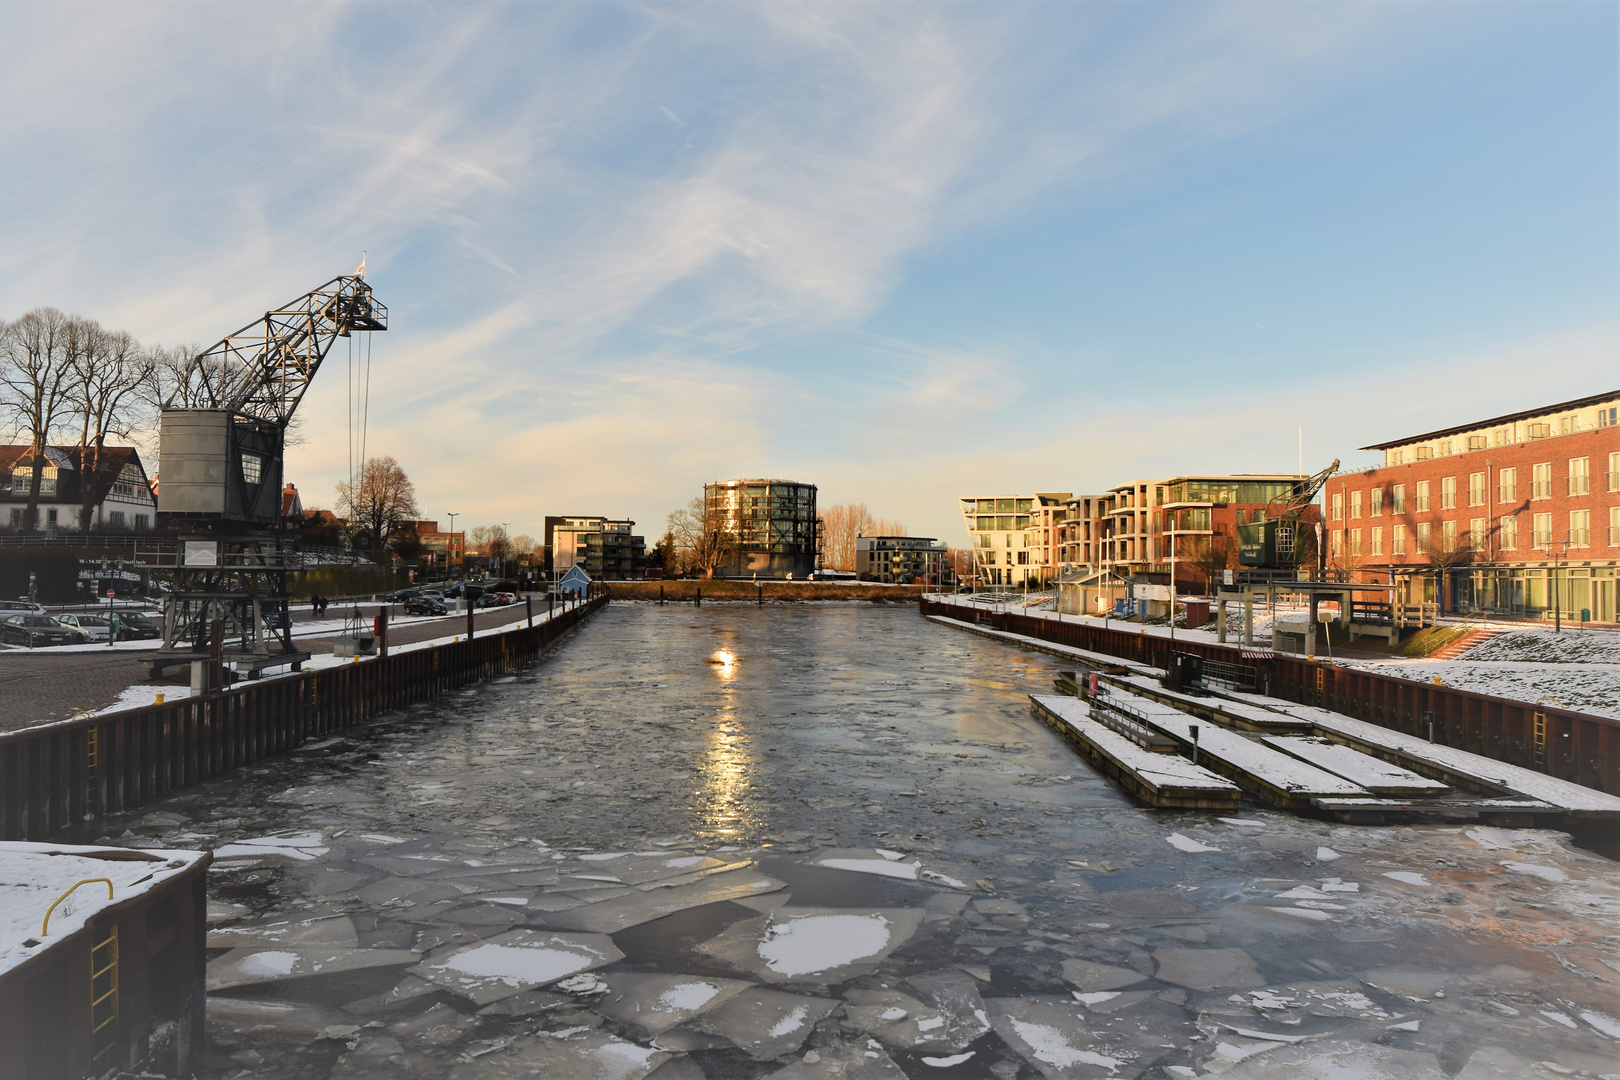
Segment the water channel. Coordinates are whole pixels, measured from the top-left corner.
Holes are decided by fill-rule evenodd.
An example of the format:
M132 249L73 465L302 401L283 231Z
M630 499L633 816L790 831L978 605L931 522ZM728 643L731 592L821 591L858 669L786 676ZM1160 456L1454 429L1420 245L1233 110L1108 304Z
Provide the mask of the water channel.
M613 604L527 673L412 709L111 822L107 842L212 849L208 1077L700 1078L1101 1077L1620 1077L1620 868L1551 832L1456 824L1350 827L1247 805L1234 816L1138 809L1028 713L1026 694L1048 692L1059 661L940 626L898 605L708 605L701 608Z

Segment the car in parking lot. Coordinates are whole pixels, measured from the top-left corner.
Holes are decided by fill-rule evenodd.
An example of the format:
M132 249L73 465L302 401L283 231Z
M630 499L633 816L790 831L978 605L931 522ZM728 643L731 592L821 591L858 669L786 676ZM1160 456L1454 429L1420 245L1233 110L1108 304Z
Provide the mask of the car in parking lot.
M33 647L84 643L87 639L81 631L66 626L49 616L33 614L13 614L0 619L0 642L13 643Z
M46 615L47 611L43 605L27 600L20 599L9 601L0 599L0 618L15 614L25 614Z
M448 614L448 609L443 602L432 597L424 595L419 595L404 601L404 612L408 615L436 616Z
M449 599L465 599L471 602L475 602L485 594L486 590L481 586L468 583L463 583L451 587L443 591L443 597Z
M118 640L136 640L157 639L161 637L161 631L157 623L143 613L119 611L115 614Z
M87 641L107 641L111 633L111 628L106 618L99 615L79 613L66 613L56 617L56 621L66 627L79 631Z

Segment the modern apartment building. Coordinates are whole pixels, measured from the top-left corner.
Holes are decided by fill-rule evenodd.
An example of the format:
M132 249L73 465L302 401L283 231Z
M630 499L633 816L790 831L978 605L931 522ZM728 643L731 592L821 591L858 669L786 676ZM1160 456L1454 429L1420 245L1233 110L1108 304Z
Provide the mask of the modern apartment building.
M1054 581L1059 571L1059 528L1066 504L1072 497L1071 492L1043 492L1028 496L1006 495L963 497L959 500L980 587L1021 587Z
M1093 568L1117 575L1170 574L1178 587L1207 587L1209 573L1236 564L1237 526L1261 520L1308 479L1296 474L1190 474L1158 480L1138 480L1116 486L1101 495L1072 497L1064 505L1057 532L1058 559L1064 568ZM1318 519L1312 506L1302 520L1309 524Z
M1620 389L1596 395L1374 444L1362 449L1383 452L1383 466L1334 476L1324 490L1331 563L1363 580L1393 579L1408 602L1442 599L1447 607L1479 608L1507 614L1551 617L1555 605L1572 620L1616 621L1616 581L1620 558Z
M945 561L947 546L936 538L901 536L858 536L856 540L856 575L859 580L888 584L948 584Z
M817 486L789 480L741 478L705 484L705 517L731 535L730 558L716 572L721 577L807 579L818 567Z
M642 576L645 563L645 537L633 534L634 520L610 519L601 516L584 515L580 516L547 516L544 520L545 545L550 554L550 574L560 577L577 564L594 580L631 580Z

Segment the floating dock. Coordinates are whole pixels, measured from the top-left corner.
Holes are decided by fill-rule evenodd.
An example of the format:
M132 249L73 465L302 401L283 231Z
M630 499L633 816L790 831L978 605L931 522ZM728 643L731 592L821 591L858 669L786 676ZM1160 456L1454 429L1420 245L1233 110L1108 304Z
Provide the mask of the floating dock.
M1355 783L1375 794L1412 797L1430 797L1443 794L1450 789L1447 785L1318 736L1267 736L1262 740L1266 745Z
M1135 798L1153 807L1233 811L1239 806L1242 791L1236 784L1180 756L1148 750L1092 718L1089 705L1075 697L1030 695L1033 713L1078 748L1097 768Z

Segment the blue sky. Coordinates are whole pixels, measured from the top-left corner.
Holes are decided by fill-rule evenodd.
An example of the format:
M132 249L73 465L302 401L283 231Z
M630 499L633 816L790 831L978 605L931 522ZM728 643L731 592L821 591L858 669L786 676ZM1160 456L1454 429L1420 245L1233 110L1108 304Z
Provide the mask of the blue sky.
M1308 467L1369 464L1366 443L1620 386L1620 182L1616 5L1605 3L660 4L34 4L0 3L0 315L52 303L164 344L211 341L369 256L369 279L393 317L374 345L368 448L402 461L428 515L536 532L545 513L631 514L650 536L710 478L769 474L819 483L823 502L859 501L919 532L962 540L954 496L995 491L1088 490L1183 470L1291 470L1302 423ZM334 353L307 400L289 471L310 504L326 504L348 465L344 354Z

